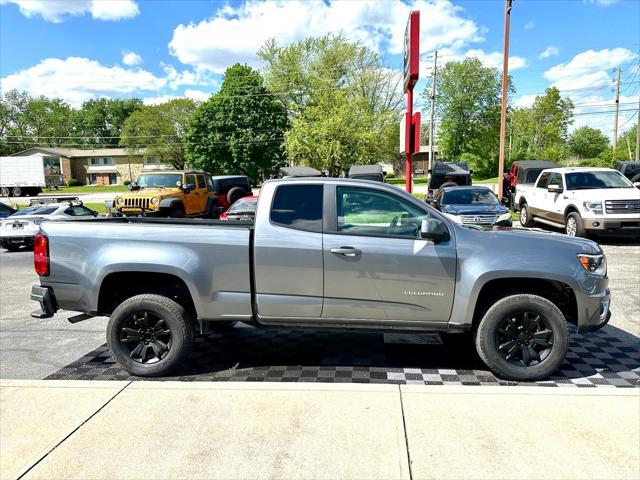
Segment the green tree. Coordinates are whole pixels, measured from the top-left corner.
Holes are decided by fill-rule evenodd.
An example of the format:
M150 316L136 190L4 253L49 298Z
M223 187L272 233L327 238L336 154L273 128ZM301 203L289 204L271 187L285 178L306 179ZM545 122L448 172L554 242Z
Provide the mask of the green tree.
M197 108L186 131L185 146L189 165L214 173L243 173L255 182L272 174L285 162L284 151L282 145L284 133L288 123L287 115L284 105L267 90L259 73L246 65L236 64L226 70L220 90Z
M441 119L438 134L440 149L446 158L456 160L464 153L471 154L482 160L472 167L479 175L496 176L499 147L500 111L501 99L501 74L497 69L486 67L476 58L467 58L462 61L447 62L440 71L436 81L437 97L436 109ZM431 90L430 79L423 94L429 98ZM509 91L513 92L511 80L509 78Z
M82 137L76 142L89 146L100 147L118 145L120 141L120 134L125 122L131 114L143 108L143 103L139 98L127 99L116 99L100 98L86 101L74 116L75 131L77 136Z
M176 168L181 169L185 167L186 157L184 145L185 134L189 122L196 108L196 104L193 100L185 99L174 99L159 105L145 106L141 109L133 112L124 123L121 133L120 144L128 149L132 156L144 148L147 156L156 158L163 163L170 163Z
M573 121L573 104L571 100L561 98L558 88L552 87L546 90L544 95L537 96L531 108L516 109L512 114L512 149L514 153L511 159L540 159L559 160L566 157L569 153L567 146L568 128Z
M595 129L587 126L583 126L575 130L569 137L569 146L571 153L585 159L595 158L608 148L609 144L609 140L607 136L602 133L599 129Z
M73 111L69 105L59 98L50 99L43 96L33 97L26 93L12 90L0 95L0 149L4 155L18 152L34 146L51 146L64 145L71 142L72 128L71 120Z
M393 161L398 155L398 127L399 109L402 99L399 86L399 76L383 66L381 58L375 53L358 43L348 41L344 36L328 36L311 38L283 47L272 40L267 42L257 54L266 62L265 75L267 84L286 108L291 118L291 127L285 134L285 146L289 161L297 165L309 165L334 175L354 164L364 164Z

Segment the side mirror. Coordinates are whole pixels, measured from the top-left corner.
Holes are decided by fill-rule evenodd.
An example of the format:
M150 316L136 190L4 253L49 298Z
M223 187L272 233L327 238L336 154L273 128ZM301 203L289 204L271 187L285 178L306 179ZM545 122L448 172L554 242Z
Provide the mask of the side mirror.
M473 175L474 174L474 170L470 169L469 172L470 175Z
M563 187L559 185L549 185L547 189L549 193L559 193L563 192Z
M445 223L438 219L433 218L422 220L421 229L420 234L421 238L431 240L435 243L439 243L447 240L450 238L448 230Z
M176 184L177 188L182 188L183 185L181 181L177 181Z
M186 193L187 193L195 189L195 185L193 184L186 184L182 187L185 192Z
M132 182L128 185L128 189L131 190L136 190L140 188L137 182Z

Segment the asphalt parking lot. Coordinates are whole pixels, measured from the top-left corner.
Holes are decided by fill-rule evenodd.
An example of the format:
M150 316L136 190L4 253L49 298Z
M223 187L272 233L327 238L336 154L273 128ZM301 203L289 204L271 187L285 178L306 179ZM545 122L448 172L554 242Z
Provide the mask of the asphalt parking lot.
M442 344L438 336L393 337L380 335L356 335L352 334L278 331L264 331L246 327L236 327L232 333L222 337L201 339L187 370L177 375L180 379L301 381L324 377L339 381L401 382L410 384L414 379L437 384L452 381L473 384L497 384L497 380L484 372L470 350L472 345ZM2 251L0 255L0 377L10 379L76 378L93 379L129 378L114 363L104 345L106 318L97 318L71 325L66 319L71 313L63 312L50 319L40 320L29 317L36 304L29 299L30 286L38 281L33 271L31 251L21 251L13 253ZM632 383L640 376L640 360L636 355L640 350L640 245L632 240L615 239L600 239L608 258L610 285L612 296L612 317L609 325L599 332L584 336L574 335L572 344L577 353L569 359L557 381L567 383L580 383L582 378L590 378L605 366L610 352L622 362L614 368L609 364L610 377L624 384L619 375L621 371L634 372L634 379L628 373L626 380Z

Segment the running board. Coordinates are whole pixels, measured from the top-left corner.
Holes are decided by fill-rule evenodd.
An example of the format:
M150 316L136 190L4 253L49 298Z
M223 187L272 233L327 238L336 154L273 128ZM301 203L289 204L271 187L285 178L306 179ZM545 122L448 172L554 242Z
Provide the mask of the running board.
M92 315L84 313L83 313L76 315L72 316L67 319L70 323L74 324L95 317Z
M565 225L561 223L559 223L545 219L544 219L534 216L533 219L534 221L555 227L564 229Z

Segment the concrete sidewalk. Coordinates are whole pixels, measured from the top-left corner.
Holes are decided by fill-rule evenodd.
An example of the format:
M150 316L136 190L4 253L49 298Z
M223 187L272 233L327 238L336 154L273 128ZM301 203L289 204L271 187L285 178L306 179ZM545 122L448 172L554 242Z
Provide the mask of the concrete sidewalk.
M418 478L640 478L640 389L564 389L537 387L498 387L330 384L40 381L6 380L0 382L0 478L139 478L359 478L375 479Z

